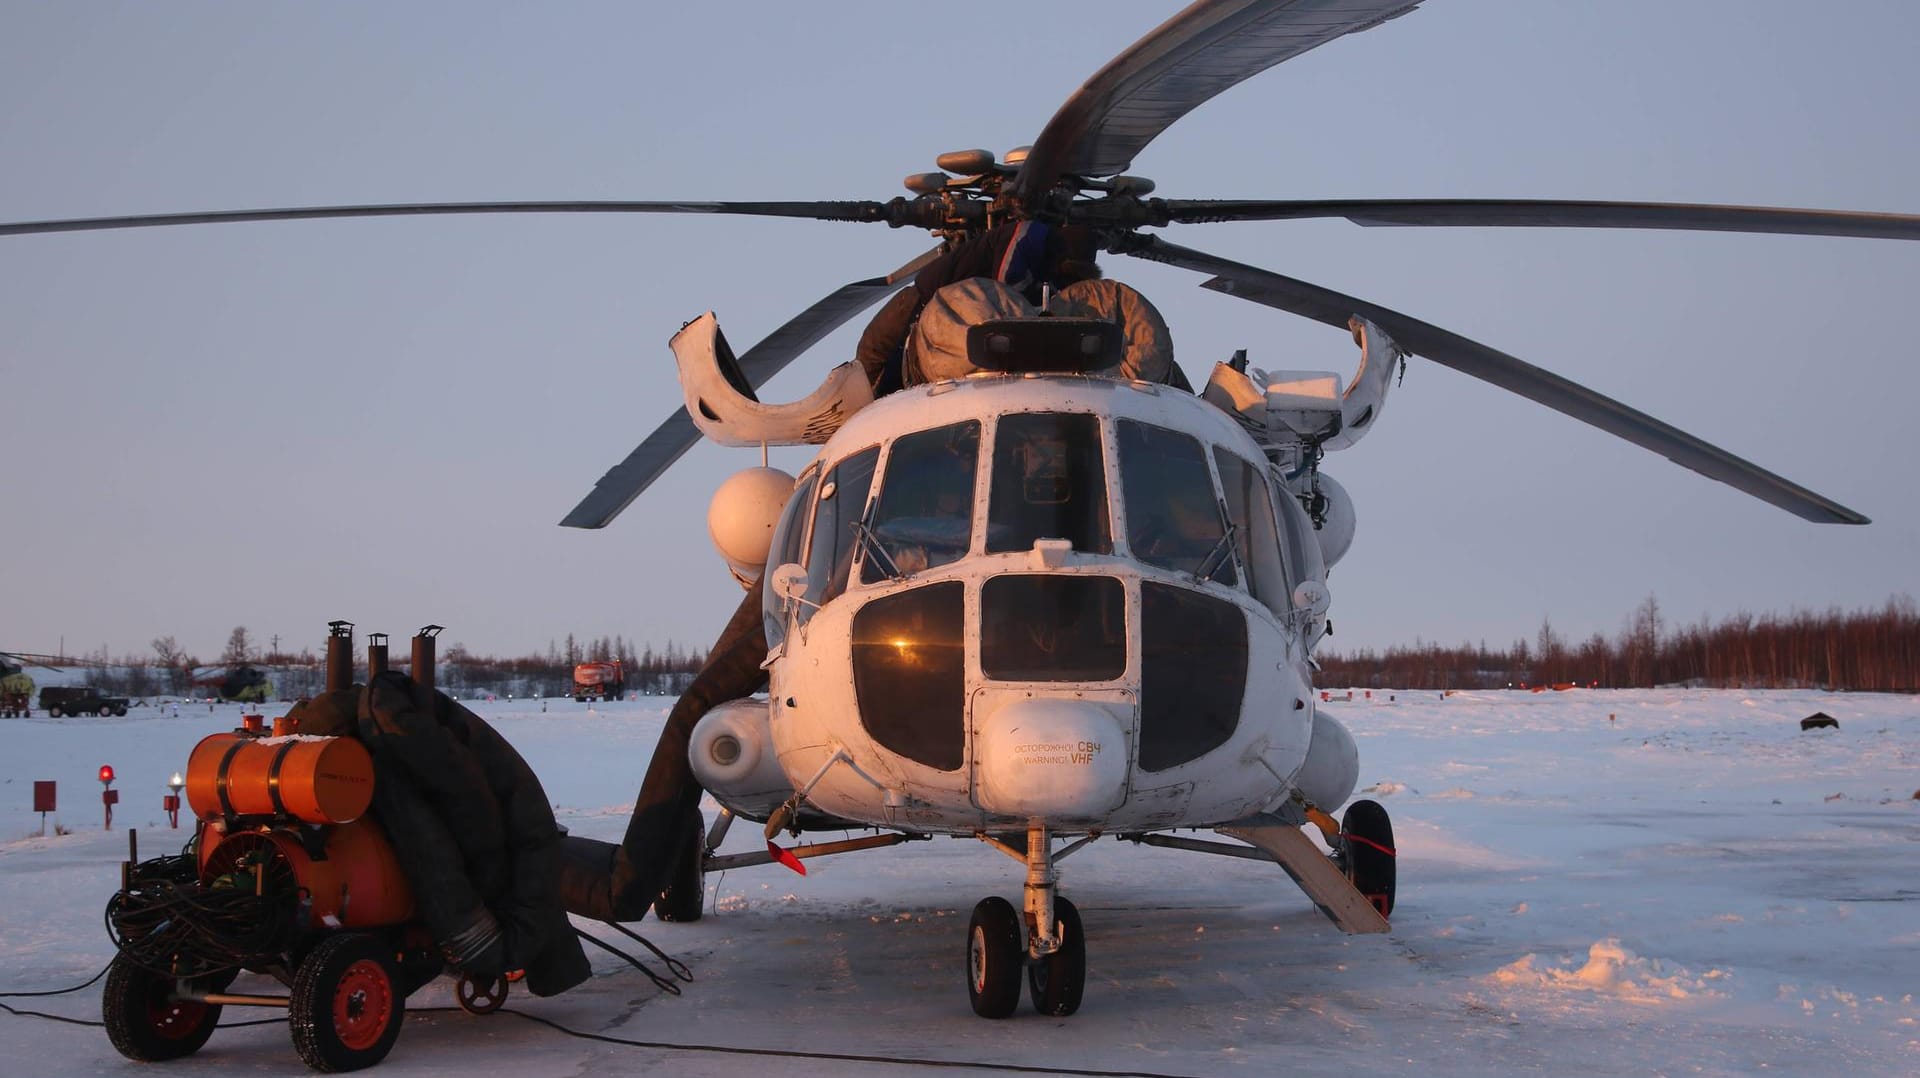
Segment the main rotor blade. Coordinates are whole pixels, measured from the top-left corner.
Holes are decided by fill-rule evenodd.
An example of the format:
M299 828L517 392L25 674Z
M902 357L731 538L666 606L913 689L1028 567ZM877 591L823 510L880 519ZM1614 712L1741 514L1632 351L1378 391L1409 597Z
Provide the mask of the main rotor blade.
M1808 520L1824 523L1869 524L1867 517L1661 421L1588 388L1502 352L1410 316L1303 281L1141 235L1121 252L1213 275L1201 286L1345 329L1354 313L1375 323L1409 351L1557 410Z
M937 246L885 276L851 282L813 304L738 357L738 365L752 387L759 390L790 362L860 312L900 288L942 252ZM682 405L619 464L607 472L560 523L566 527L596 529L605 527L700 439L700 434Z
M1198 0L1118 55L1070 96L1039 134L1011 188L1015 199L1034 205L1063 174L1103 176L1124 171L1141 149L1177 120L1218 94L1272 66L1343 35L1367 29L1412 10L1420 0Z
M1656 229L1815 235L1920 240L1920 216L1886 213L1704 204L1534 200L1448 199L1356 199L1352 200L1158 200L1169 222L1189 223L1343 217L1363 226L1567 227Z
M885 204L866 201L762 202L573 201L509 201L503 202L436 203L331 206L177 213L25 222L0 224L0 235L8 235L181 225L305 219L468 214L530 213L646 213L750 215L844 221L885 221Z

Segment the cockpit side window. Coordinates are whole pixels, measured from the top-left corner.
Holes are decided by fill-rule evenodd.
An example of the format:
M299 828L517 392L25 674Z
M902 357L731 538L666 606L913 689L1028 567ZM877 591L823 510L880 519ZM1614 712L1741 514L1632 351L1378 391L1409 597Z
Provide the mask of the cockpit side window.
M819 476L817 470L808 470L797 483L784 508L772 536L769 557L762 574L771 574L781 565L799 562L804 551L806 517ZM786 627L783 611L785 600L763 585L763 622L770 649L778 648L783 640ZM809 610L803 603L800 608L803 614Z
M1145 563L1190 575L1209 568L1208 579L1231 586L1238 582L1233 560L1222 548L1226 528L1202 444L1192 436L1137 421L1121 420L1118 425L1119 459L1125 501L1128 538L1134 557Z
M981 423L972 420L903 436L894 441L887 457L885 473L873 520L873 535L900 574L908 575L961 559L970 547ZM886 568L870 552L863 565L862 582L873 583L888 576Z
M1277 615L1284 616L1291 607L1269 484L1264 470L1221 448L1215 446L1214 453L1230 520L1236 528L1235 546L1252 595Z
M1104 460L1098 416L1082 413L1023 413L1004 416L997 423L994 441L986 546L988 553L1028 550L1041 538L1068 539L1077 552L1106 554L1112 552L1112 535L1107 503Z
M824 605L845 591L858 541L857 531L861 524L872 483L879 450L873 447L844 458L821 481L815 508L807 561L808 586L805 598L816 605Z

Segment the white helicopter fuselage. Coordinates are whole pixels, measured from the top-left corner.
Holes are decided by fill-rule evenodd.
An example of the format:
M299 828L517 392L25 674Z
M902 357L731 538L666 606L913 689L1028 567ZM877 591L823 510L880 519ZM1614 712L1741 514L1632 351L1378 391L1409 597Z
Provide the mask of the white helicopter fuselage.
M1220 824L1283 807L1302 784L1337 805L1350 793L1357 765L1350 736L1316 711L1307 656L1318 625L1289 598L1300 582L1325 576L1308 520L1275 481L1259 446L1224 409L1169 386L1088 376L984 374L902 390L855 412L802 473L774 535L770 564L807 583L782 590L777 568L767 590L770 695L716 709L695 734L692 754L710 791L736 812L760 819L797 792L802 815L911 832L968 834L1043 826L1056 833L1155 830Z

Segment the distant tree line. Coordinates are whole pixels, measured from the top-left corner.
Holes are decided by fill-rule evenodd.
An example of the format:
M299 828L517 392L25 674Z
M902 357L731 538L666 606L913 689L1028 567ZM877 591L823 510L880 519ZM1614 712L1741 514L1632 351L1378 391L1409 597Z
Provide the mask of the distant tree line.
M685 649L670 641L662 651L647 643L638 650L620 635L582 642L570 633L562 644L551 641L545 652L513 657L481 656L457 643L440 650L436 663L436 687L459 697L563 697L572 691L574 666L580 662L621 661L628 691L648 695L678 695L705 661L704 651ZM207 665L181 647L170 634L151 641L152 653L112 658L105 647L76 659L78 665L90 666L87 682L107 692L134 698L217 695L234 670L248 666L264 673L272 699L288 700L311 696L325 690L325 659L308 647L297 651L257 646L245 626L236 627L217 661L220 677L210 678ZM410 642L400 639L392 644L390 665L405 671L411 659ZM366 680L364 648L356 651L354 681Z
M1868 691L1920 691L1920 614L1912 597L1900 594L1876 609L1755 615L1742 612L1713 623L1704 618L1692 625L1671 625L1663 619L1658 601L1651 595L1638 606L1613 638L1597 633L1578 643L1569 642L1544 620L1533 641L1522 639L1503 649L1489 649L1485 642L1452 646L1427 643L1348 653L1320 651L1318 684L1378 688L1437 689L1569 684L1621 687L1687 686L1758 688L1817 688Z

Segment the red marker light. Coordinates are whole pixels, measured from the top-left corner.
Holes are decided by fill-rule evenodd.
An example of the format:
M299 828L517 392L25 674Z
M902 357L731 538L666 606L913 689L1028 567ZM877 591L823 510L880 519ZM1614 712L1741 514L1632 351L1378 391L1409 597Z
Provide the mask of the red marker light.
M99 768L98 779L103 785L112 783L115 779L115 772L111 765L103 765Z

